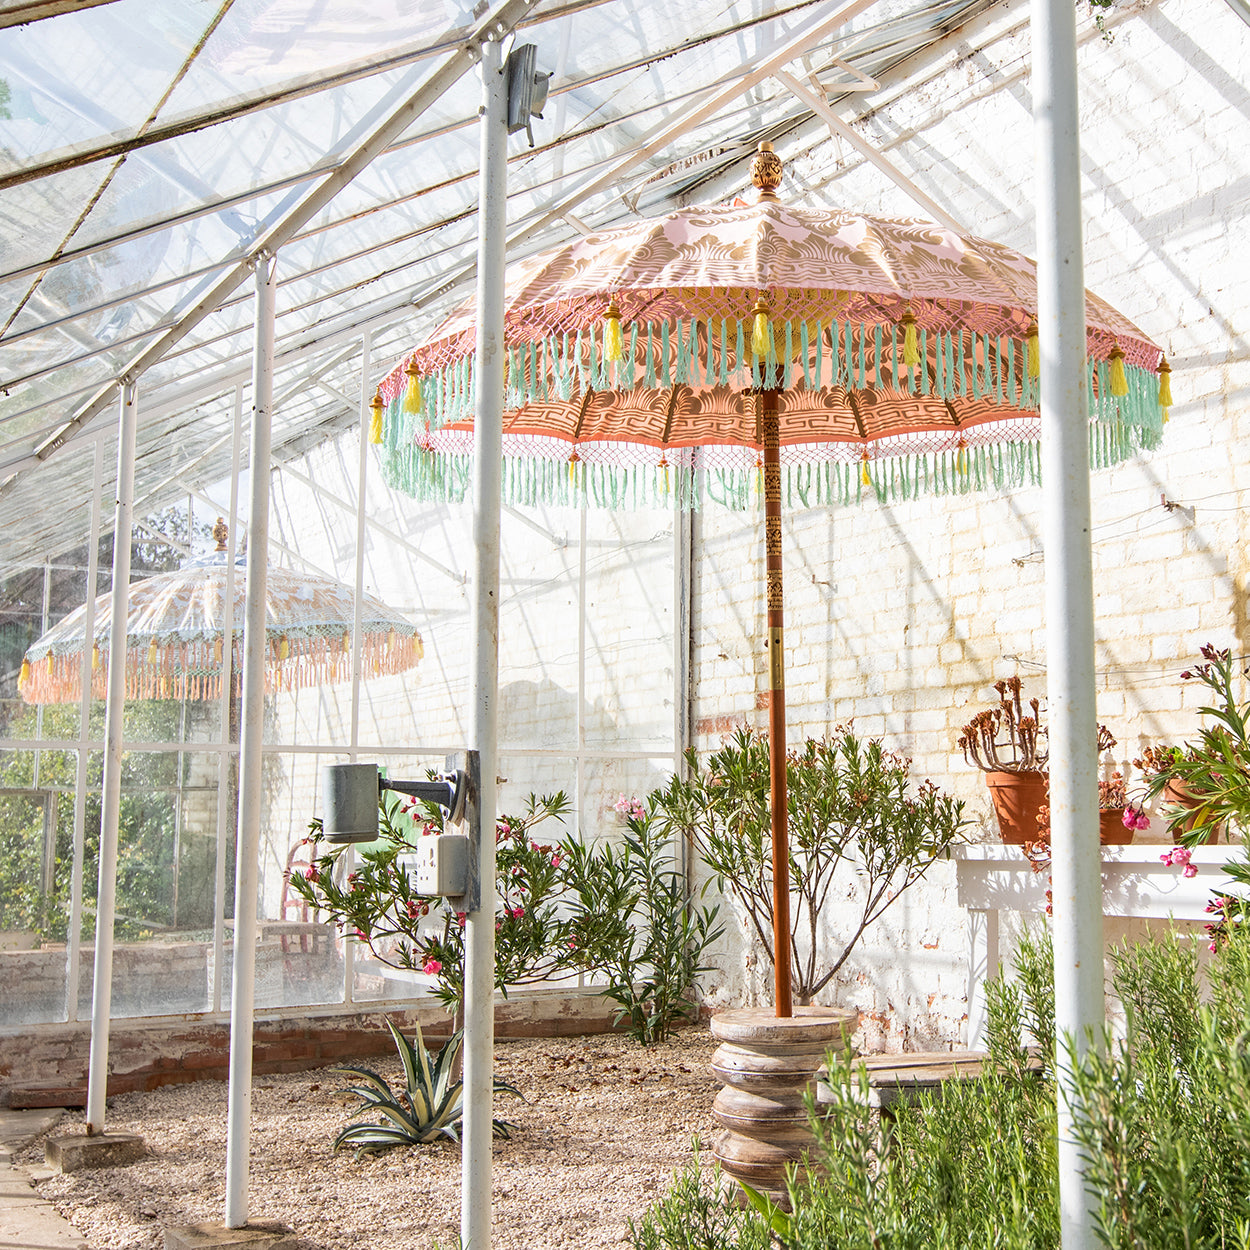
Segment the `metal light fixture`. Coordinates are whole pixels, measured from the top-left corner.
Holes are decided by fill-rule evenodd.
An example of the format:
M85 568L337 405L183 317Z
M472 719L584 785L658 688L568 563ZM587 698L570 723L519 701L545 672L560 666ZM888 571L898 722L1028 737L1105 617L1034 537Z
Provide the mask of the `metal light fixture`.
M529 146L534 147L531 118L543 118L542 110L548 97L551 74L536 71L536 45L527 44L513 48L506 60L507 84L507 133L512 134L524 129L529 139Z
M326 766L322 774L323 832L326 841L336 844L373 842L378 836L378 802L382 791L389 790L413 796L442 808L449 823L458 825L464 818L469 776L465 769L456 767L457 756L447 759L447 770L431 780L419 781L392 780L381 776L377 764L336 764Z

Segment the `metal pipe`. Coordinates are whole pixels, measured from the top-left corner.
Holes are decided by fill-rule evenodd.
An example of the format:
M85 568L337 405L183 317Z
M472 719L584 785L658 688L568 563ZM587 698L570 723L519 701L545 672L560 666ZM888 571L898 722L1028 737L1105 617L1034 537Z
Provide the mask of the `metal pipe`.
M249 466L250 490L246 576L239 798L237 832L234 951L232 976L225 1227L236 1228L246 1225L254 1009L254 981L257 927L260 818L264 802L262 764L266 630L266 608L275 304L275 256L265 255L257 260L252 424Z
M1075 14L1071 0L1032 0L1033 84L1036 172L1043 532L1046 553L1045 590L1047 648L1056 1023L1058 1047L1058 1142L1062 1250L1089 1250L1097 1241L1084 1183L1084 1165L1072 1132L1073 1078L1069 1059L1080 1060L1103 1025L1101 876L1099 851L1088 415L1084 385L1086 348Z
M482 44L482 119L480 133L481 180L477 293L476 404L474 427L473 507L474 570L472 608L474 646L472 664L472 703L469 748L480 753L481 783L478 805L482 827L478 852L479 906L466 917L464 1054L465 1111L462 1150L461 1241L462 1250L489 1250L491 1239L495 919L495 856L494 817L496 809L499 585L504 343L504 251L506 216L506 82L499 43L492 39Z
M355 566L353 611L349 759L355 762L359 738L360 704L360 687L362 676L362 617L366 531L366 497L368 458L368 444L372 414L370 404L372 389L370 384L372 335L366 331L361 344L361 374L359 400L357 495L355 511Z
M83 863L85 848L85 819L90 752L87 743L90 730L95 624L95 602L97 597L98 561L103 473L103 442L97 439L93 451L93 480L86 592L83 627L85 641L80 672L79 740L76 755L73 826L73 856L71 873L69 930L67 934L66 995L66 1020L72 1022L78 1019L78 985L80 970L81 925L83 894Z
M786 732L783 635L784 609L782 572L781 487L779 456L779 395L774 389L755 393L757 423L762 435L767 615L768 705L772 863L775 1016L783 1018L793 1015L790 948L790 885L788 859L788 805L786 783Z
M99 855L92 1016L86 1117L88 1136L104 1133L107 1076L120 797L124 727L128 592L130 575L137 417L136 383L127 379L123 384L119 407L117 490L114 521L113 579L110 604L110 634L106 697L106 732Z

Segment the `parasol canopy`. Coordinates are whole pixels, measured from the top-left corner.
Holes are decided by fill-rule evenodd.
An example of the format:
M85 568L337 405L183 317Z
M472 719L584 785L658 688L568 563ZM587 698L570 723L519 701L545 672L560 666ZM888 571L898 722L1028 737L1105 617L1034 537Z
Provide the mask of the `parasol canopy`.
M214 531L218 549L179 570L137 581L128 592L126 697L130 699L185 698L197 700L220 697L223 672L227 575L224 523L220 519ZM351 676L354 588L322 576L271 567L268 571L265 611L267 646L266 691L291 690L344 680ZM27 648L18 682L26 703L60 703L80 700L86 612L84 604ZM424 653L421 638L413 625L371 595L362 596L362 672L366 675L399 673L415 666ZM97 699L105 697L110 628L109 593L96 599L92 651L92 693ZM236 694L242 679L245 581L241 556L235 574L231 674Z
M1036 482L1040 476L1035 262L1012 249L928 222L787 206L774 196L770 180L757 203L691 208L589 235L513 267L506 289L505 493L510 502L698 506L707 497L741 508L758 496L761 438L744 391L777 391L785 500L793 506L851 502L867 494L896 498ZM472 448L474 307L467 303L380 384L373 437L384 444L385 471L391 483L422 499L460 499L467 493ZM1105 466L1157 445L1169 395L1163 353L1127 318L1093 294L1087 296L1087 379L1091 466Z
M872 496L896 499L1037 481L1040 474L1036 264L1014 250L931 223L783 206L777 199L782 164L765 142L751 167L758 203L690 208L593 234L516 266L505 290L504 496L512 503L698 507L708 498L733 506L764 505L775 1007L780 1018L792 1012L786 781L781 504L826 505ZM383 444L383 469L391 484L425 500L460 500L469 489L473 446L475 305L468 302L381 383L373 401L372 441ZM1158 443L1170 394L1168 365L1159 348L1117 310L1087 293L1085 387L1091 465L1107 465Z

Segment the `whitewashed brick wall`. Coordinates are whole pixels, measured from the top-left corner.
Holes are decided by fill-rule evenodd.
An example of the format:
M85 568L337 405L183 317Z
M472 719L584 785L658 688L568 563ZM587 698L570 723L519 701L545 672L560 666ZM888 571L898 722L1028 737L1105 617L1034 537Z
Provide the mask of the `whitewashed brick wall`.
M1173 366L1175 405L1160 450L1092 477L1099 714L1121 741L1114 756L1123 768L1147 742L1193 735L1200 692L1180 687L1179 673L1207 640L1247 654L1245 520L1250 464L1246 443L1250 365L1243 331L1250 313L1250 262L1246 257L1246 142L1250 137L1250 31L1221 0L1165 1L1115 13L1110 44L1086 26L1080 55L1087 283L1163 345ZM1039 696L1046 693L1040 491L792 514L786 522L787 694L791 735L820 734L851 719L862 734L879 734L915 759L915 771L962 797L992 837L986 792L955 746L961 725L987 701L994 679L1018 673ZM952 50L948 69L912 84L860 127L899 168L973 232L1034 254L1031 139L1026 6L1009 7ZM942 865L864 941L829 997L863 1012L865 1043L890 1046L958 1043L964 1011L965 917L955 902L952 868ZM756 520L707 513L697 574L694 672L702 744L714 743L727 715L762 725L756 701L767 682L761 651L763 548ZM811 205L838 204L907 217L919 211L883 176L813 127L791 163L789 190ZM715 1001L737 1001L745 942L729 952ZM748 981L748 996L767 997L771 987L758 976Z

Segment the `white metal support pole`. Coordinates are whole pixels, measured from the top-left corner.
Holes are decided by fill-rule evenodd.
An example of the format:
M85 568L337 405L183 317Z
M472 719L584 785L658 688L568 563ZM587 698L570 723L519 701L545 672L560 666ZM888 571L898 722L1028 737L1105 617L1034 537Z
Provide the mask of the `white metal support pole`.
M109 651L106 697L106 733L98 875L91 1040L89 1054L88 1099L86 1118L88 1136L104 1133L109 1037L122 753L127 641L127 607L129 586L134 493L134 465L137 425L136 385L128 380L122 387L119 409L119 427Z
M266 254L256 264L255 333L251 437L249 467L250 489L246 575L238 827L229 1073L225 1226L241 1228L247 1223L254 1002L255 951L257 928L260 819L263 800L262 751L266 651L265 612L267 573L275 303L275 257Z
M369 439L372 412L370 406L372 392L371 379L372 365L371 361L372 333L366 330L361 345L361 377L359 403L360 413L355 537L353 630L352 635L352 676L350 718L350 760L354 762L357 758L361 706L360 687L363 676L362 665L363 631L362 618L366 548L366 502Z
M1071 0L1033 0L1032 18L1043 490L1050 766L1050 792L1058 1065L1059 1171L1062 1250L1090 1250L1097 1243L1084 1186L1084 1167L1072 1133L1072 1059L1085 1054L1103 1024L1102 918L1098 818L1088 415L1084 381L1086 348L1075 17Z
M75 780L73 827L73 864L71 872L69 930L67 934L66 993L66 1020L72 1022L78 1020L83 888L83 866L85 843L86 806L90 755L89 741L95 630L95 603L98 592L98 554L101 523L101 503L104 455L104 441L96 438L93 453L93 483L87 579L83 627L85 640L80 673L81 694Z
M212 1011L220 1012L224 977L226 886L226 864L232 829L229 802L230 791L229 782L233 745L231 730L231 711L235 704L234 635L235 581L237 574L238 527L233 523L238 511L239 476L242 444L242 386L236 386L234 394L229 505L230 527L227 542L225 588L222 618L222 662L219 706L221 750L218 757L217 833L214 879L213 983L211 989Z
M493 1104L495 854L494 815L496 808L499 584L504 337L503 291L506 196L506 77L502 70L500 44L492 39L482 45L483 104L481 110L479 244L477 287L478 326L475 365L476 398L473 483L473 539L474 543L472 705L469 747L480 752L481 788L478 805L482 823L478 867L481 901L466 921L464 1066L465 1108L462 1154L461 1250L489 1250L491 1239L491 1168Z

